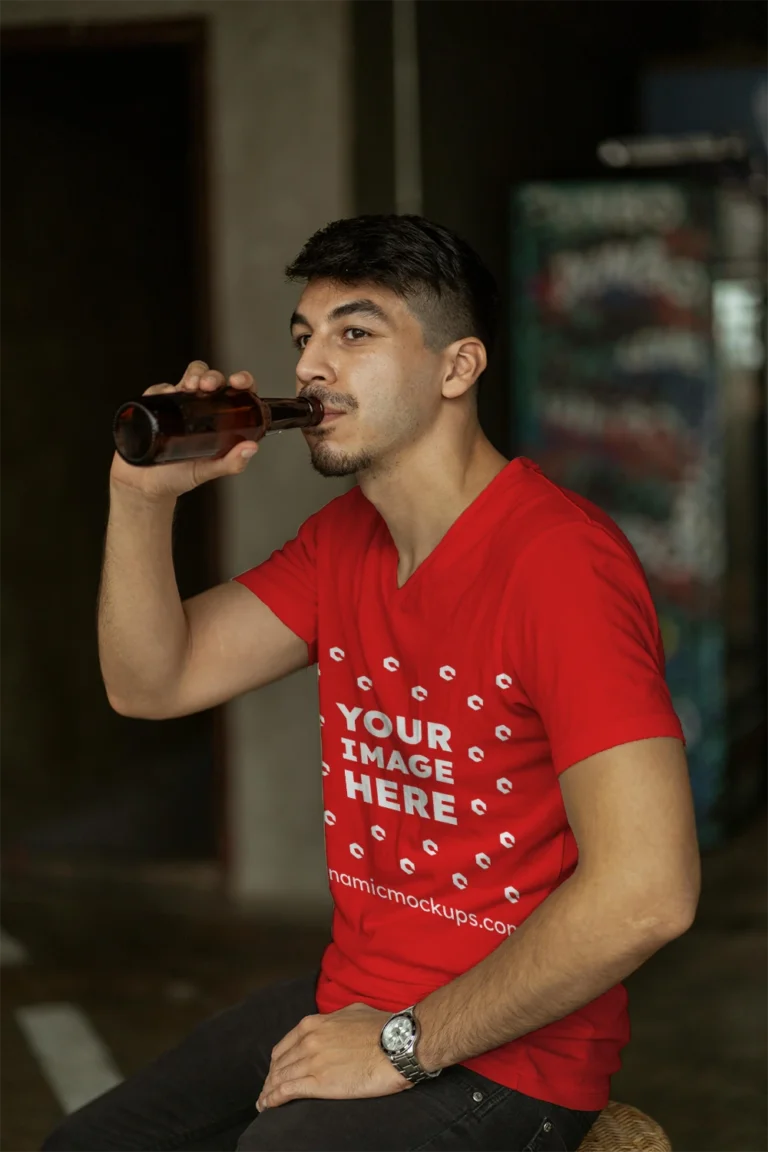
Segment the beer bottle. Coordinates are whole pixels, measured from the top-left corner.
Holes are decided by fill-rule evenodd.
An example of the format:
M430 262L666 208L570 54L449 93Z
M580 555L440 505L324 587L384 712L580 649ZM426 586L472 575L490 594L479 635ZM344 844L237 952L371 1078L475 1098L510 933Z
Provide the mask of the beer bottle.
M191 393L177 392L146 395L121 405L115 415L113 425L114 443L119 454L129 465L142 466L176 462L198 458L221 458L241 441L258 441L265 435L289 429L315 426L323 420L324 412L321 402L313 397L263 399L252 392L227 387L215 393Z

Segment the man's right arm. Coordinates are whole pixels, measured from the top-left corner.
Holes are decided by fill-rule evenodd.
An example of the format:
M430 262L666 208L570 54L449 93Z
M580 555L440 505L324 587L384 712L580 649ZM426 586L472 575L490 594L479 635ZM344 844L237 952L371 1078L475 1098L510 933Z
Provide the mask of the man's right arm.
M241 474L258 445L241 442L222 458L189 460L145 468L130 466L115 454L110 475L110 508L98 609L98 634L101 669L109 701L116 711L128 716L163 720L204 710L287 675L309 664L308 646L247 588L233 581L181 603L172 557L172 528L176 499L200 484L223 476ZM178 385L162 384L148 388L146 394L191 392L204 399L226 385L247 392L255 387L252 375L245 371L226 378L202 361L191 362Z
M121 714L137 718L166 719L202 711L285 676L308 664L308 647L251 591L235 581L215 587L182 603L173 567L172 546L173 498L156 499L113 485L98 612L99 651L103 678L110 703Z

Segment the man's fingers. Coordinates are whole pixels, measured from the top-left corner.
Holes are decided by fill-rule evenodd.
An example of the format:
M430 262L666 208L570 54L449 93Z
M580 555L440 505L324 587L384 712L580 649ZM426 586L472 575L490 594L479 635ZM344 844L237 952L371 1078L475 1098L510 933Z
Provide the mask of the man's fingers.
M294 1028L274 1047L271 1053L271 1066L273 1067L282 1057L299 1043L301 1039L298 1028Z
M256 391L256 384L254 376L250 372L242 371L229 376L229 384L234 387L239 389Z
M214 370L210 370L200 377L199 386L202 390L208 391L211 390L216 390L224 386L226 382L222 372Z
M279 1085L289 1080L306 1079L310 1074L310 1064L304 1057L298 1057L294 1060L289 1059L280 1067L273 1062L270 1067L267 1078L262 1089L262 1095L269 1094Z
M292 1048L314 1031L318 1024L322 1025L325 1018L316 1014L303 1018L275 1047L272 1051L272 1061L279 1060L284 1053Z
M176 386L166 383L155 385L150 387L144 391L143 395L151 395L172 392L176 392Z
M228 383L235 388L255 390L255 380L252 374L247 371L241 371L230 376Z
M266 1083L256 1104L257 1110L260 1112L267 1108L277 1107L294 1099L314 1097L318 1095L316 1077L305 1076L287 1080L279 1084L275 1084L268 1088Z
M198 360L190 363L187 368L178 386L178 390L191 392L198 391L208 392L217 390L225 384L225 378L222 372L211 369L204 361Z
M179 383L179 387L183 387L189 379L194 378L198 379L209 371L209 366L203 360L195 360L188 365Z
M208 370L200 374L186 374L178 385L164 383L152 386L144 391L144 395L149 395L173 392L195 393L197 392L212 393L225 386L226 380L222 372L214 370Z
M208 364L201 360L195 360L188 365L180 381L175 387L167 384L155 385L144 394L150 394L162 391L205 392L213 392L227 385L243 390L255 390L255 381L253 375L246 371L241 371L227 378L222 372L210 368Z

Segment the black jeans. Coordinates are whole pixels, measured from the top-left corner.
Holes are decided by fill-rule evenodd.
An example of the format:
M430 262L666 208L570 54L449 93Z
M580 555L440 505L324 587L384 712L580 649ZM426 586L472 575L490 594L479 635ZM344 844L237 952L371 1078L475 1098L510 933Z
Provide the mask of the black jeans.
M316 1150L360 1152L443 1149L516 1152L575 1151L599 1113L568 1110L518 1093L458 1065L404 1093L381 1098L344 1101L301 1099L257 1115L254 1105L267 1074L272 1047L305 1016L316 1013L316 976L267 988L198 1026L187 1039L131 1078L69 1116L46 1140L42 1149L69 1152L261 1152Z

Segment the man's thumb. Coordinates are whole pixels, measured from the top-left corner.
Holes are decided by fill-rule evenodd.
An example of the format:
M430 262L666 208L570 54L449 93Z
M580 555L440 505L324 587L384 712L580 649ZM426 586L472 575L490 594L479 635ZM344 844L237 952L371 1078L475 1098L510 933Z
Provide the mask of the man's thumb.
M196 475L195 479L197 485L228 475L235 475L244 471L250 460L258 450L258 446L253 442L249 441L239 444L223 457L215 460L197 461Z
M244 443L239 444L233 449L218 463L222 465L222 469L221 474L236 474L245 470L250 459L255 455L258 450L258 445L252 441L247 441Z

